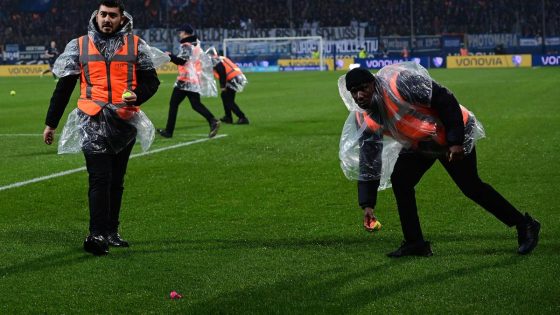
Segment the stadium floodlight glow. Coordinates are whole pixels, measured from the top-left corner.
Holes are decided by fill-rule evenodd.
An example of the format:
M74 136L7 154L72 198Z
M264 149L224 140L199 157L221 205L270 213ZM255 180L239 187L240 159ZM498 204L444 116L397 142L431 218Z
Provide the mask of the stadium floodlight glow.
M319 60L319 70L326 70L323 52L323 38L320 36L298 36L294 37L272 37L250 38L227 38L223 39L223 55L233 59L247 58L254 57L255 60L261 60L266 61L266 58L279 59L311 59L312 53L315 48L318 50Z

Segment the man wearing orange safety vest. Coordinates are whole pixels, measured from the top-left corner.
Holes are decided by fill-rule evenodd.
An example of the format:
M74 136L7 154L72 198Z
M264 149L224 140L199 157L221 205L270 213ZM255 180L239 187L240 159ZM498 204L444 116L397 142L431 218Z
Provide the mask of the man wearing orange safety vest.
M462 43L460 49L460 56L468 56L468 50L465 45L466 44Z
M233 123L232 111L238 118L237 124L249 124L249 121L245 115L241 110L235 101L236 92L241 92L247 83L247 80L237 64L236 64L228 58L224 56L214 56L213 61L215 61L214 70L215 77L219 80L221 91L221 97L223 104L225 115L220 120L228 125Z
M53 93L46 119L46 127L43 134L44 142L49 145L53 143L55 131L67 105L76 84L79 78L81 91L75 117L79 138L79 146L84 155L89 176L89 205L90 215L89 234L84 242L84 249L95 255L104 255L108 253L109 246L128 247L128 242L121 238L118 229L124 179L128 161L138 130L130 120L136 119L140 106L156 93L159 83L147 44L140 38L132 34L132 18L125 10L121 0L102 0L89 21L88 34L73 40L68 43L63 54L57 59L53 71L60 79ZM64 133L71 122L69 117ZM63 141L64 132L59 144L59 149Z
M187 24L178 29L178 33L180 44L180 51L178 56L168 52L172 62L178 66L178 76L174 86L169 105L169 110L167 122L165 129L158 129L158 133L163 137L167 138L171 138L174 132L179 106L184 99L188 98L192 108L206 119L210 127L209 137L212 138L218 133L220 123L205 105L201 101L201 64L198 58L203 52L199 44L200 42L191 25Z
M345 86L340 88L349 91L354 102L361 110L355 112L356 128L364 132L360 135L359 160L360 172L378 175L358 177L358 197L360 206L364 209L364 227L370 231L376 226L369 223L376 221L373 211L375 207L380 178L381 168L386 166L386 160L381 161L384 142L382 137L387 136L397 141L402 147L400 153L396 150L396 161L390 177L396 199L404 240L398 249L388 254L389 258L413 255L420 256L432 256L432 250L429 242L424 240L417 212L415 193L415 187L427 170L438 160L464 194L508 226L516 226L518 235L518 254L527 254L535 248L539 240L540 223L529 216L520 212L495 190L479 178L477 168L474 128L482 128L472 113L460 105L450 90L431 79L425 70L418 65L410 62L402 64L387 66L375 75L362 68L351 69L345 76ZM348 120L352 120L352 113Z

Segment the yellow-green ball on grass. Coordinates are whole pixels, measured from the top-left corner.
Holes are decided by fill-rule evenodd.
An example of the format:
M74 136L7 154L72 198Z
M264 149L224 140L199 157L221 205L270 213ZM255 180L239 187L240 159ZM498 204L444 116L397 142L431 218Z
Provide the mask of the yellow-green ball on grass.
M16 91L15 90L11 90L10 93L11 96L15 96L16 95Z

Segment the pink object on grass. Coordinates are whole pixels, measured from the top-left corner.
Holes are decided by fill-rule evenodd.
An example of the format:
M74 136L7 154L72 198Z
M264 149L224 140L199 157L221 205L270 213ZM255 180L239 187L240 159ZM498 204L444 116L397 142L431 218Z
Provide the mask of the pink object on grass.
M170 298L173 299L181 299L183 296L175 291L171 291L170 294Z

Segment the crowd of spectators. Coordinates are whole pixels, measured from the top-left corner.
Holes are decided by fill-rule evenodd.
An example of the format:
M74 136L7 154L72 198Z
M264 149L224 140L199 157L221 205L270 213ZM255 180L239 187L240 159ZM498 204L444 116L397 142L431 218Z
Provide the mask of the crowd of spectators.
M429 35L447 33L514 33L524 36L540 36L543 28L543 11L545 16L546 35L560 35L560 0L544 0L544 11L541 1L509 0L402 0L393 1L373 0L308 0L304 1L282 0L125 0L127 10L133 15L135 28L165 27L174 28L187 22L198 28L258 29L263 28L302 28L316 26L347 26L357 23L366 26L366 36L410 35L412 30L416 35ZM86 31L86 22L95 8L95 1L87 0L66 1L62 0L38 1L48 4L44 10L31 11L22 6L34 1L0 0L0 46L9 43L24 43L28 45L46 45L51 39L63 44Z

